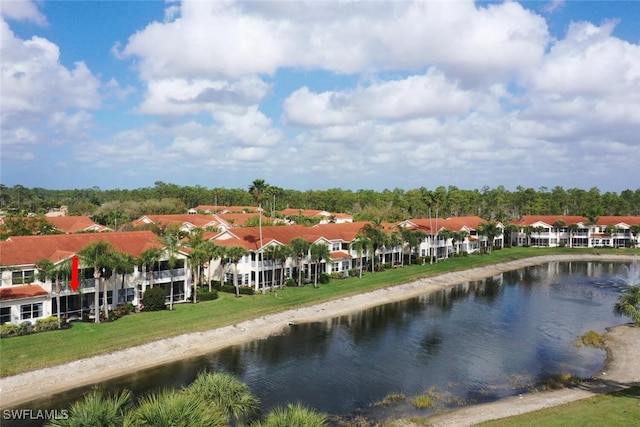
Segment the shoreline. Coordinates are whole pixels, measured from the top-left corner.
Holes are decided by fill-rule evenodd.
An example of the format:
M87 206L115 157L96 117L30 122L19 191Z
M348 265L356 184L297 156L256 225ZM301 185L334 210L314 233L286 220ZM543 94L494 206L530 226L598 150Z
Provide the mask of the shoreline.
M131 374L141 370L218 351L224 348L264 338L285 331L290 324L314 322L345 315L383 304L404 300L454 286L463 282L481 279L519 268L551 262L574 261L612 261L625 262L635 259L632 255L558 255L535 257L448 273L416 280L405 284L392 286L311 306L292 309L245 321L240 323L206 331L181 335L60 365L0 378L0 391L2 408L12 407L68 390ZM609 372L609 380L614 382L616 370L626 372L634 363L629 348L625 353L624 348L636 343L635 355L640 351L640 328L627 328L636 330L633 339L620 340L609 347L609 333L607 333L607 360L605 366ZM640 371L638 375L631 381L640 381ZM479 407L475 405L458 411ZM436 425L463 425L457 423ZM450 418L453 413L441 416Z

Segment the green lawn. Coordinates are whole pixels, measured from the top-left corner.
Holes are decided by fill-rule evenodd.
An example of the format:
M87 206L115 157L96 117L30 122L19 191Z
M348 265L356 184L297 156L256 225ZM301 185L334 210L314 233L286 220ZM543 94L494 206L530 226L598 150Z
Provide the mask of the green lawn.
M640 424L640 385L628 389L608 394L599 395L591 398L525 414L482 423L477 425L484 427L520 426L524 427L529 426L561 427L568 426L588 426L599 427L605 425L609 427L619 427L636 426Z
M297 307L307 306L334 299L412 281L418 278L541 255L611 253L640 254L640 250L609 250L546 248L518 248L495 251L490 255L477 255L449 259L433 264L408 266L377 273L366 273L362 279L354 278L333 281L316 289L311 286L286 288L277 291L279 298L275 298L272 293L236 298L232 295L221 293L219 300L188 304L177 304L174 311L146 312L129 315L114 322L97 324L77 322L69 329L0 340L0 376L6 376L67 362L133 346L176 335L207 330Z

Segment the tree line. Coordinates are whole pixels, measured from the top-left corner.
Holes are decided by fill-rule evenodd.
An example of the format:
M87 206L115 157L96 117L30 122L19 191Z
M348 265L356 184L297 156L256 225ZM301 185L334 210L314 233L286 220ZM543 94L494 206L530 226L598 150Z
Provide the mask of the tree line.
M640 189L627 189L620 192L601 192L596 186L588 190L576 188L565 189L559 185L551 189L544 187L536 189L519 186L513 191L502 186L469 190L452 186L429 189L424 186L407 190L398 188L379 191L363 189L354 191L336 188L304 191L282 188L266 183L260 202L267 216L276 216L278 211L287 208L313 209L349 213L357 220L371 220L377 218L392 222L411 218L426 217L437 208L440 217L448 217L477 215L489 221L510 221L525 215L578 215L588 217L608 215L640 216ZM115 189L103 190L97 187L82 189L56 190L40 188L29 188L19 185L10 187L0 184L0 209L7 215L43 214L54 207L67 206L71 215L89 215L100 224L112 226L128 222L145 214L162 214L185 213L188 209L201 205L226 206L254 206L257 200L249 189L196 186L183 186L157 181L154 186L135 189Z

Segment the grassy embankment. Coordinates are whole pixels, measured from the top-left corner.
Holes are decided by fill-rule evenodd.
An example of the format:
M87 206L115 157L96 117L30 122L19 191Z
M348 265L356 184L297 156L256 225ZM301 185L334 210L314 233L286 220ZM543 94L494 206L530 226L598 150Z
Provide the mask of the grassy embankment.
M610 427L624 427L637 425L640 418L640 386L636 386L627 389L611 393L599 395L591 398L525 414L482 423L477 426L488 427L519 426L523 427L530 426L560 427L569 426L595 426L606 425Z
M0 376L6 376L80 359L186 333L203 331L293 308L307 306L343 297L412 281L419 278L433 276L452 271L457 271L536 256L560 254L640 254L640 250L605 250L557 248L523 248L519 247L495 251L489 255L477 255L449 259L430 265L414 265L377 273L366 273L361 280L357 277L333 281L316 289L311 286L285 288L277 291L279 298L275 298L272 293L236 298L230 294L220 293L220 299L194 304L178 304L173 311L145 312L126 316L114 322L97 324L89 323L76 323L69 329L0 340Z

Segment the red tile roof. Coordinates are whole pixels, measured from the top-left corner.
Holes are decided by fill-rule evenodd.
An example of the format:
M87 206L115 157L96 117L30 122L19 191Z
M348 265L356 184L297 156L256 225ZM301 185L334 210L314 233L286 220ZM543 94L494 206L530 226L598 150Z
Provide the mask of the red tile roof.
M182 225L187 223L199 228L205 228L211 226L218 226L218 221L210 215L200 214L169 214L167 215L146 215L132 222L132 225L137 226L141 226L149 223L148 220L152 223L161 225L177 224Z
M262 242L265 247L269 242L276 241L282 244L289 245L294 238L302 238L312 243L321 238L324 238L331 241L340 241L351 242L367 222L357 222L355 223L327 224L317 225L313 227L307 227L299 225L283 226L270 226L262 228ZM260 247L260 231L258 227L250 227L246 228L236 228L230 229L223 233L205 233L204 238L211 239L217 244L224 246L229 246L240 245L252 251L257 251Z
M215 218L216 217L223 221L232 226L238 227L243 226L252 218L256 218L260 215L257 211L252 213L225 213L215 214ZM274 221L272 219L268 218L263 215L262 218L263 223L270 223Z
M574 216L552 215L523 215L520 219L511 223L522 227L530 226L536 223L541 222L548 225L552 226L555 222L560 220L564 221L567 226L573 224L587 224L589 220L582 216Z
M27 298L48 295L48 292L40 286L36 285L23 285L19 286L4 287L0 288L0 300L6 301L7 300L11 300Z
M111 229L95 223L89 216L56 216L54 217L46 217L46 221L53 225L56 228L67 233L74 233L91 229L95 229L98 231L107 231Z
M598 218L597 225L615 226L623 223L629 226L636 225L640 225L640 216L602 216Z
M49 259L55 263L76 253L90 243L96 241L106 241L111 243L117 251L127 253L135 257L151 247L162 247L156 235L149 231L92 233L30 236L14 236L5 241L0 242L0 265L6 266L19 265L31 265L43 259Z
M407 221L414 224L418 227L417 228L428 232L433 228L435 231L436 225L439 230L444 228L451 231L459 231L466 227L470 229L477 229L480 224L486 223L489 221L477 216L466 216L463 217L438 218L437 222L435 217L430 219L426 218L411 219Z

